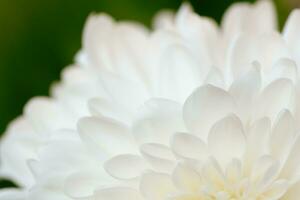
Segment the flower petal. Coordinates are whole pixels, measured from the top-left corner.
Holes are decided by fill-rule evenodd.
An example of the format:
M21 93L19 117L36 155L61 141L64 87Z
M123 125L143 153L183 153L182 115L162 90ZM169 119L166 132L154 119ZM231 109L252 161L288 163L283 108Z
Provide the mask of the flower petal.
M22 191L18 189L1 189L0 195L0 199L5 200L25 200L26 198L26 192Z
M296 178L299 173L300 169L300 153L299 155L300 149L300 139L299 134L293 145L285 163L281 172L281 173L280 177L288 179L292 179L292 181L294 181L293 178Z
M274 65L270 75L270 82L271 82L277 79L284 78L291 80L295 84L298 77L297 66L295 62L295 61L292 60L287 58L281 58L283 59L279 59Z
M118 179L133 179L139 177L148 167L147 163L145 161L142 157L135 155L126 154L122 154L114 157L110 159L104 163L104 167L109 174L114 177Z
M70 175L65 181L64 190L67 195L73 198L83 198L87 197L92 196L95 190L99 187L109 183L113 183L112 179L108 181L107 174L105 177L105 174L89 170L90 171L84 171L76 172Z
M248 32L252 34L260 34L272 30L276 29L276 15L274 6L272 1L266 0L261 0L253 5L243 2L233 4L226 12L223 18L222 23L222 27L224 31L226 38L233 38L237 34L241 32Z
M90 99L88 102L89 109L92 115L102 117L106 117L111 118L117 121L119 121L127 125L129 125L131 121L130 119L133 119L133 113L131 112L125 107L121 105L117 102L110 100L102 98L92 98L94 99Z
M165 174L152 172L147 172L149 173L144 174L140 182L140 190L146 200L151 200L155 199L156 200L165 200L170 193L174 191L175 191L175 187L170 176Z
M240 158L244 155L246 144L246 139L244 134L242 125L239 119L235 115L231 115L219 121L213 126L208 136L208 146L211 152L219 162L223 164L227 164L231 159L236 158Z
M122 200L126 199L135 200L143 200L138 191L131 188L119 187L115 187L117 188L113 188L101 189L95 192L94 199L95 200Z
M164 172L166 173L171 171L174 167L176 163L175 160L175 158L172 152L168 147L161 144L151 143L145 143L140 147L140 151L143 156L150 164L156 171L160 172Z
M253 65L252 69L249 70L245 75L238 79L233 82L229 90L230 94L233 96L236 101L237 105L238 113L242 121L242 122L247 123L252 117L252 112L254 105L255 107L254 100L256 99L261 87L261 81L260 70L256 68L258 67L254 65Z
M87 117L82 119L78 123L78 128L82 139L86 144L88 148L89 148L99 156L104 154L113 155L120 153L131 153L138 151L134 147L134 142L133 138L130 134L128 127L114 120L107 118L101 117L103 118L97 117Z
M158 87L159 95L164 98L173 99L180 102L184 101L189 94L201 83L201 74L203 74L200 70L199 65L196 60L191 53L187 49L182 46L177 45L173 45L166 49L163 53L160 60ZM173 89L176 88L176 90Z
M271 123L269 119L267 118L263 118L254 122L253 124L250 128L249 132L247 136L247 148L244 160L245 170L248 174L252 167L254 162L260 157L269 153L268 145L270 136L271 128Z
M164 99L151 99L146 102L144 106L140 110L136 120L133 125L132 130L136 140L141 144L146 143L153 143L168 144L171 135L176 132L180 131L184 131L185 129L181 114L181 105L173 101Z
M278 79L269 84L262 92L258 100L256 110L256 117L259 118L264 117L268 117L273 121L274 121L277 115L281 110L286 109L292 111L295 103L295 90L291 81L287 79Z
M283 110L279 115L275 123L273 128L272 133L270 140L270 151L271 155L272 155L280 160L285 160L288 155L288 153L294 141L296 133L296 130L293 116L291 114L288 110Z
M176 133L173 137L171 142L171 146L174 153L178 156L182 158L189 159L202 160L208 157L208 153L206 145L201 139L194 135L183 133Z
M183 164L178 164L176 168L174 169L172 177L173 179L174 184L180 189L186 192L190 193L194 193L198 192L202 182L201 179L200 175L193 169L186 164L185 164L181 163Z
M209 130L214 123L229 114L234 112L235 108L235 104L233 99L227 92L223 90L210 85L206 85L196 89L193 93L186 101L184 105L183 112L184 121L191 132L198 134L201 139L206 140Z
M292 11L292 12L289 16L284 28L283 32L283 36L292 52L293 56L293 57L297 62L298 66L300 63L299 57L300 55L300 41L299 37L300 31L300 9L296 9Z

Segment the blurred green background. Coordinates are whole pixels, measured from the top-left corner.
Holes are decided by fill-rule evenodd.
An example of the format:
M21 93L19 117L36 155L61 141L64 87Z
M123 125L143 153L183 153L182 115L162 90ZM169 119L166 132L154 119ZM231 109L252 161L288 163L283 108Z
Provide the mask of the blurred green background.
M53 81L59 79L60 72L64 66L72 63L75 54L81 45L81 35L84 23L88 15L92 12L107 12L117 19L123 19L136 20L150 26L153 15L159 10L163 8L177 9L183 1L177 0L0 0L0 92L1 96L0 101L0 133L4 132L7 124L13 119L22 113L23 106L31 97L39 95L47 95L49 86ZM191 0L191 2L197 12L201 15L211 16L219 22L224 10L235 0ZM279 12L279 18L282 25L292 7L296 7L300 0L277 0L276 5Z

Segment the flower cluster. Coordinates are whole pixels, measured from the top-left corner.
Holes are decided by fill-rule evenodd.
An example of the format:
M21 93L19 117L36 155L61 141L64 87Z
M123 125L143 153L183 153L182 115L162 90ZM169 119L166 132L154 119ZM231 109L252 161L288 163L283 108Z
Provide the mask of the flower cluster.
M76 57L75 64L66 68L62 74L62 81L52 86L51 97L38 97L31 100L25 107L23 115L11 123L1 143L1 175L12 179L19 185L20 189L5 189L0 192L0 200L198 200L298 200L300 195L300 136L298 132L300 125L300 89L298 73L300 62L300 10L292 11L281 34L277 31L275 8L270 0L260 0L254 4L238 3L231 6L224 16L220 27L211 19L197 15L188 4L183 4L177 13L163 11L156 16L151 31L141 25L131 22L117 22L105 14L90 15L84 30L82 48Z

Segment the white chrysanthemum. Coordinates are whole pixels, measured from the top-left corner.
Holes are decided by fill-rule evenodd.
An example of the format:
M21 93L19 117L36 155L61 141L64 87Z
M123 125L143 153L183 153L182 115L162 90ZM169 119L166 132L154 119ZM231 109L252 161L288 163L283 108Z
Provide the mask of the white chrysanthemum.
M177 14L162 12L155 19L154 28L151 32L142 26L129 22L116 22L107 15L94 15L89 18L84 32L82 49L77 56L76 63L65 70L61 82L53 86L51 99L42 97L31 100L25 108L24 114L11 124L1 144L1 174L16 181L23 189L3 190L0 194L0 200L203 200L296 200L300 195L300 137L298 131L300 127L300 92L298 70L300 63L300 10L295 10L288 19L282 34L278 33L273 5L270 1L262 0L253 5L242 3L235 4L225 13L220 29L213 20L196 15L188 5L183 5Z

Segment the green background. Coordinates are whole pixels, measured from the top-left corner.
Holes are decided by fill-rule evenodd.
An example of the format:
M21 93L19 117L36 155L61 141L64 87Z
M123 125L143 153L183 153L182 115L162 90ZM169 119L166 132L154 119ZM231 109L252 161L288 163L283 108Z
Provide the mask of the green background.
M8 123L17 116L21 114L24 105L31 97L39 95L47 95L49 86L54 80L58 80L63 67L73 62L73 57L81 45L81 35L84 23L88 15L92 12L106 12L118 19L123 19L136 20L150 26L153 15L159 10L165 8L178 9L182 2L178 0L0 0L0 100L0 133L3 133ZM192 5L199 14L213 17L219 22L224 11L234 0L191 0ZM277 0L276 3L279 14L280 23L282 25L293 5L288 3L288 0ZM0 186L8 183L0 182Z

